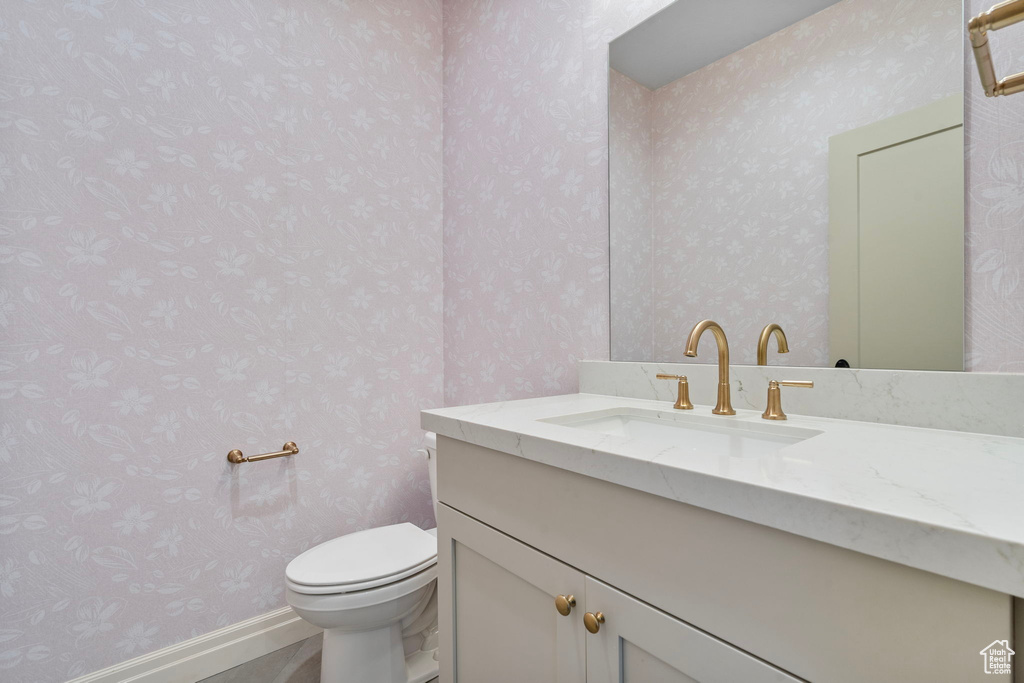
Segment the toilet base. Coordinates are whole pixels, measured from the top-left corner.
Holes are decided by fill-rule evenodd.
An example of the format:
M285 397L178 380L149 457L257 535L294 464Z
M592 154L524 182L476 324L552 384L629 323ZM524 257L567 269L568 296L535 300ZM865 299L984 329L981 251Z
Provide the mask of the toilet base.
M408 683L426 683L434 681L437 679L439 672L437 657L437 650L421 651L423 650L412 653L406 657L406 666L408 679Z
M321 672L321 683L339 683L349 681L371 681L382 683L427 683L438 676L438 666L435 650L418 650L403 657L403 630L400 622L388 627L369 631L347 632L336 629L324 630Z

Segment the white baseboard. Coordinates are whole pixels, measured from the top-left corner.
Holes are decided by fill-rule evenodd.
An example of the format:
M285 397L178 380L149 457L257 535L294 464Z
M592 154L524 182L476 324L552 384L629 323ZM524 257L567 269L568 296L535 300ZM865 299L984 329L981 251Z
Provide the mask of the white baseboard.
M288 606L241 622L75 679L68 683L181 683L198 681L317 634L323 631L302 619Z

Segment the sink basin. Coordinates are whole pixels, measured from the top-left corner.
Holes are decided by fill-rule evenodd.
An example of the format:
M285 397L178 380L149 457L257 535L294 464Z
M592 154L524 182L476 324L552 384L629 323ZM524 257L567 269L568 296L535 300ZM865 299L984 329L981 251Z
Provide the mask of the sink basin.
M756 458L775 453L780 449L818 435L820 431L783 425L742 422L726 418L681 413L677 411L661 411L632 408L615 408L605 410L546 418L540 421L648 442L657 447L676 447L701 455L721 455L740 458Z

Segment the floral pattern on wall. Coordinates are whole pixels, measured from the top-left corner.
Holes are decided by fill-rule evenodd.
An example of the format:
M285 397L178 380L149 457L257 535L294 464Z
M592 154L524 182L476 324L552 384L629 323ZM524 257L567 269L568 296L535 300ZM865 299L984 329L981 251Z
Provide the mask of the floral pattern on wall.
M985 97L970 54L966 72L967 113L966 126L968 193L967 197L968 227L966 257L966 366L969 370L995 372L1024 372L1024 248L1024 95L990 98ZM998 77L1024 72L1024 29L1019 25L989 34ZM970 17L985 11L993 4L985 0L971 0L967 3Z
M610 313L611 359L622 361L650 361L653 357L653 199L655 182L654 167L654 120L655 92L613 69L609 70L609 155L610 277L611 302Z
M445 0L444 5L444 113L445 400L450 405L571 392L577 388L576 361L608 358L607 86L609 41L662 7L669 0L565 0L557 2L546 0Z
M442 403L441 140L441 0L337 0L262 2L243 0L71 0L64 2L5 2L0 13L0 203L0 543L0 680L15 682L65 680L284 606L283 567L297 553L340 534L399 521L433 525L418 411ZM278 449L290 439L302 448L294 458L231 466L224 457L234 447L251 454Z
M0 10L0 235L0 622L0 679L14 681L63 680L282 606L281 578L286 560L307 547L347 531L402 520L432 524L424 464L413 454L420 441L417 410L441 403L441 0L220 1L72 0L46 3L7 3ZM606 44L670 0L444 0L444 259L445 400L448 404L575 391L575 359L608 357ZM969 62L968 366L977 370L1019 370L1024 348L1024 287L1019 286L1024 184L1024 96L987 100ZM258 453L289 439L300 442L297 458L231 468L223 459L228 447ZM992 36L1001 71L1024 70L1024 56L1007 31ZM992 3L972 0L972 14Z
M963 79L962 8L956 0L845 0L654 92L654 305L653 353L643 360L683 361L682 335L702 318L714 318L729 334L734 361L752 365L756 360L756 342L763 325L776 321L786 329L791 351L784 364L821 366L828 363L828 137L960 93ZM612 156L612 178L616 178L619 159ZM628 226L613 223L612 238ZM613 298L613 322L620 303ZM623 254L613 249L613 265ZM631 298L620 307L634 308Z

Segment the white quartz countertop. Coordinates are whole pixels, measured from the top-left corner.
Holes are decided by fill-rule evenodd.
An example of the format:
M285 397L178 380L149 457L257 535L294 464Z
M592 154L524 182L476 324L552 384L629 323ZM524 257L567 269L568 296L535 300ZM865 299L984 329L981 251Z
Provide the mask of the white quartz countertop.
M736 416L713 416L727 424L756 422L758 426L813 429L822 433L755 459L705 453L540 421L547 418L619 408L671 411L666 402L591 394L576 394L422 411L422 428L459 440L700 507L1024 598L1024 439L794 415L784 422L763 421L757 411L738 410ZM673 419L710 415L710 407L698 405L694 411L674 411Z

